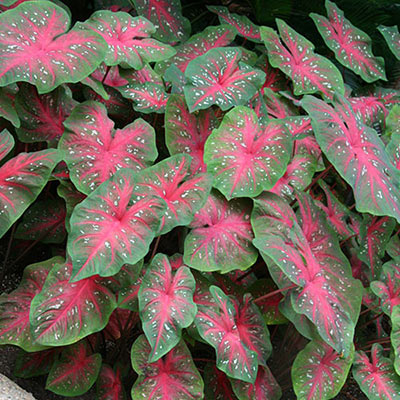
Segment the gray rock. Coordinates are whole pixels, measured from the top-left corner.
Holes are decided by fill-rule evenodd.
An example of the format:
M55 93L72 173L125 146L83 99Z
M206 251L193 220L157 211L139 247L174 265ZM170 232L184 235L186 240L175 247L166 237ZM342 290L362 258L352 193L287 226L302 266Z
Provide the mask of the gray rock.
M5 376L0 373L0 400L35 400L35 398L29 393L22 389L16 384Z

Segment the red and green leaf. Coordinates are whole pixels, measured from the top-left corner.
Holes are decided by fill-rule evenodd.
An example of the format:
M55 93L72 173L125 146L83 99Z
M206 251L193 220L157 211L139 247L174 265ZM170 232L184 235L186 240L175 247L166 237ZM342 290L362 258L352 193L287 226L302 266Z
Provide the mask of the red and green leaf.
M114 130L114 123L107 115L107 108L98 102L88 101L77 106L65 122L66 130L60 142L59 148L63 153L70 172L70 178L77 188L85 194L89 194L119 170L123 168L129 168L138 171L152 164L158 154L155 143L155 131L149 124L142 119L138 119L121 129Z
M181 72L185 72L187 66L189 62L199 56L203 55L213 48L223 47L229 45L234 39L236 35L235 29L227 25L221 25L217 26L211 26L206 28L201 32L194 35L188 40L182 44L176 47L176 54L169 59L156 64L155 71L161 74L164 74L168 68L173 65L177 67Z
M28 143L47 141L50 147L56 146L64 131L63 123L77 103L72 98L71 90L64 86L60 86L50 93L38 95L36 87L26 84L22 84L16 97L16 108L21 121L21 126L16 130L19 140L23 142Z
M265 366L272 349L267 328L258 309L253 303L250 295L245 295L241 304L236 299L226 296L222 290L215 286L211 286L210 291L216 303L217 308L212 308L199 305L195 321L198 332L204 340L215 348L217 359L217 367L231 377L253 384L256 380L258 368L258 364Z
M303 36L299 34L295 31L282 20L276 19L282 43L277 33L271 28L265 27L261 27L261 36L267 48L270 64L274 67L278 68L288 76L293 82L295 95L320 92L327 98L332 98L334 91L344 94L344 86L342 77L338 69L327 59L319 55L314 53L314 45Z
M49 272L56 263L63 261L61 257L55 257L46 261L30 265L25 268L21 283L18 288L8 294L4 293L0 296L0 344L12 344L20 347L25 350L30 352L40 350L44 347L35 342L31 332L29 319L31 304L35 296L41 291Z
M387 43L390 49L397 59L400 60L400 35L399 31L398 26L395 25L391 27L387 27L382 25L377 27L379 28L378 29L383 36Z
M46 382L46 389L51 391L59 395L71 397L81 395L87 392L94 384L99 374L102 362L102 357L98 353L90 355L87 350L87 346L84 341L66 348L62 351L60 359L53 364Z
M150 82L146 82L143 84L131 83L119 89L122 96L132 101L134 110L144 113L164 113L169 96L169 95L165 90L163 86L157 83Z
M38 152L28 153L21 153L4 164L0 169L0 238L9 228L24 212L35 200L46 184L50 177L52 171L59 160L59 153L55 150L43 150ZM9 148L9 140L6 138L5 149Z
M15 362L14 375L21 378L30 378L48 374L51 368L58 356L60 352L60 348L50 348L49 350L45 350L32 352L26 352L21 349L18 353Z
M334 52L337 60L343 65L362 77L367 82L373 82L379 79L387 80L386 79L383 57L375 57L372 52L371 45L371 39L366 33L352 25L350 21L344 17L343 11L336 6L333 2L326 0L325 4L327 12L328 18L311 12L310 16L313 20L326 45Z
M112 276L120 270L123 264L134 264L140 260L147 254L150 245L159 228L165 209L165 203L160 197L142 196L138 187L134 171L129 169L124 169L114 174L112 178L105 182L83 201L75 207L70 220L71 230L68 240L68 252L72 259L73 265L72 281L76 281L93 275Z
M63 200L59 199L52 200L48 199L47 200L37 201L25 212L21 222L18 225L14 237L18 239L31 240L35 241L36 240L46 243L61 243L64 241L66 234L65 226L66 210Z
M188 80L188 84L184 88L185 97L191 113L196 110L209 108L211 105L216 104L223 110L227 110L234 106L246 104L262 86L265 79L265 74L260 70L253 68L241 61L242 55L242 51L238 48L231 47L229 48L217 48L209 50L206 54L198 57L190 62L185 71L185 75Z
M191 354L184 341L182 340L168 353L164 357L153 363L148 363L149 355L151 351L151 347L144 335L140 335L132 346L131 353L131 358L133 369L139 375L132 389L132 399L165 400L199 400L204 398L204 384L201 376L192 360Z
M358 384L369 400L400 400L400 378L394 370L392 362L389 358L384 357L383 353L383 349L381 345L375 343L372 347L371 352L371 361L364 351L356 351L353 367L353 375Z
M83 31L76 27L66 33L70 25L70 17L66 10L48 1L41 1L32 3L23 3L13 9L0 14L0 86L4 86L14 82L23 81L30 82L36 86L40 94L49 92L63 83L80 81L92 73L100 64L104 57L106 44L100 36L93 32Z
M339 353L350 354L355 325L361 304L361 283L352 278L350 266L347 259L340 249L339 242L328 226L321 212L312 201L309 196L297 194L297 199L300 205L298 218L288 204L283 199L271 194L264 194L260 200L255 200L255 208L252 215L252 223L256 238L253 243L262 253L272 259L286 276L298 287L290 292L292 306L297 313L304 314L315 324L321 337Z
M124 388L121 377L121 372L119 368L114 371L111 367L103 363L98 378L96 386L97 386L97 396L98 400L126 400L126 396Z
M181 330L191 325L194 320L197 310L196 304L192 301L196 283L195 280L188 267L183 266L173 273L167 256L159 254L153 260L145 275L141 284L138 296L139 300L139 308L144 332L150 344L152 349L149 356L149 362L155 362L166 354L177 345L181 338Z
M334 107L312 96L306 96L302 101L302 105L310 115L316 138L322 150L339 173L353 189L357 210L361 212L368 212L375 215L386 215L394 217L400 222L400 193L398 189L400 182L382 143L375 130L364 125L355 115L350 105L343 97L335 96Z
M233 14L230 13L228 7L218 6L207 6L208 10L218 15L221 24L227 24L233 27L237 32L241 36L249 40L257 43L261 42L260 30L259 26L256 25L250 21L247 17L243 15Z
M394 368L397 374L400 375L400 307L395 305L392 309L391 317L391 321L392 327L390 336L391 344L394 350Z
M275 400L280 400L282 393L281 389L279 385L272 374L269 368L265 366L259 366L256 379L254 384L249 383L238 380L233 380L231 379L233 390L239 400L258 400L262 399Z
M36 343L51 346L58 346L72 344L93 333L101 330L106 326L112 312L116 307L115 297L97 277L91 277L74 283L70 282L72 275L72 265L69 261L63 264L56 264L51 270L42 289L35 297L32 302L30 314L31 331Z
M369 215L365 215L361 223L359 237L360 246L358 252L358 256L365 264L369 266L371 274L373 278L379 275L381 265L385 250L391 236L396 223L394 219L387 217L373 217Z
M15 109L15 94L13 90L8 87L0 88L0 117L4 118L12 123L14 127L19 128L20 126L20 120L18 115Z
M220 271L224 273L237 269L244 270L254 264L257 258L257 252L252 243L253 235L250 220L250 211L247 202L237 199L229 202L221 195L217 192L211 192L204 207L196 213L192 222L189 226L192 229L186 237L184 245L184 261L186 265L201 271Z
M165 141L170 154L173 155L181 153L187 153L192 157L191 172L194 174L200 172L206 172L207 167L203 160L204 154L204 145L212 130L218 126L218 122L212 109L198 111L198 115L190 114L183 96L175 94L169 98L166 108L165 117Z
M205 399L210 400L237 400L235 395L232 389L231 383L226 374L217 368L214 363L209 362L206 366L204 370L205 390Z
M164 42L168 42L185 41L190 33L190 21L182 15L180 0L130 0L134 5L137 13L153 23L156 29L154 36Z
M122 67L131 67L140 70L146 62L150 62L161 61L174 55L175 51L172 47L150 38L150 35L156 31L154 25L143 17L131 17L130 14L123 12L114 12L106 10L96 12L84 23L79 26L83 29L87 29L92 30L101 36L107 42L108 46L105 56L104 61L106 65L111 66L121 64Z
M15 144L15 142L14 138L7 129L5 129L0 132L0 161L2 161L10 152L13 148Z
M154 196L162 198L165 202L167 206L161 222L160 230L160 234L165 234L172 230L174 227L187 225L193 220L194 214L204 206L211 189L211 176L204 174L198 174L194 176L190 177L191 165L191 156L180 154L163 160L152 167L148 168L137 175L138 193L144 196Z
M255 197L263 191L271 189L284 174L291 156L292 139L287 131L284 123L271 121L266 125L261 125L254 111L246 107L237 106L226 114L219 128L214 130L207 140L205 145L204 158L208 171L214 175L213 185L221 191L228 200L234 197Z
M317 341L312 341L306 345L304 349L298 353L292 367L291 373L295 391L298 400L328 400L336 397L345 383L354 358L354 345L350 353L347 357L340 356L332 347L323 342Z

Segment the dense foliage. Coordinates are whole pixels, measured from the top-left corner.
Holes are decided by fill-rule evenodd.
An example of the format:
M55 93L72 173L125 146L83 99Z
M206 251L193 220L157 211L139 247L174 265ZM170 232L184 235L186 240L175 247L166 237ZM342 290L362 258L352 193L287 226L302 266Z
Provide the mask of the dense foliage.
M47 375L46 389L64 396L80 396L96 385L98 400L134 399L255 399L290 399L292 389L298 399L329 400L356 383L368 399L400 400L400 116L399 87L400 36L397 25L379 23L390 20L379 7L366 33L334 1L298 15L282 0L279 13L262 9L262 1L251 1L253 10L234 3L203 6L199 15L184 14L179 0L94 1L85 9L91 13L85 21L60 1L0 0L0 233L4 257L1 279L25 266L18 288L0 296L0 343L20 347L14 374L25 378ZM370 33L381 44L376 51ZM32 248L41 258L32 261Z

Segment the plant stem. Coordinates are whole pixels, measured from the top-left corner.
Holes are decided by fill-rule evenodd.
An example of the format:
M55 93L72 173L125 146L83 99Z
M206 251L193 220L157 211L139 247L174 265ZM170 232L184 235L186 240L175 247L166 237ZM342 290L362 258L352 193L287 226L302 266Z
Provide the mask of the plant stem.
M155 255L158 248L160 242L161 236L158 236L155 243L153 250L151 255L150 262L152 261Z
M101 80L102 85L105 81L111 68L111 66L107 66L105 74L103 77L102 82Z
M1 275L2 280L4 276L5 268L7 263L11 248L11 246L13 239L16 227L17 224L15 222L12 228L8 244L4 260L3 265L3 267Z
M360 313L360 316L365 314L379 307L380 307L380 302L379 304L372 307L368 308Z
M380 318L383 314L383 312L380 313L376 315L370 320L365 323L358 328L361 329L362 329L367 326L371 323L375 321L376 319Z
M273 291L267 294L257 298L253 301L256 303L264 300L277 294L287 291L296 287L298 286L295 284L293 284L289 286L284 288Z

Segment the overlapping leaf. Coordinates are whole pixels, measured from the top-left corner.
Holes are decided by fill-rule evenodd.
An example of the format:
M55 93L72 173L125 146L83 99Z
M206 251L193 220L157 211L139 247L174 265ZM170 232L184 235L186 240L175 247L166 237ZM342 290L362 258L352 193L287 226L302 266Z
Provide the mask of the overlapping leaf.
M20 127L20 120L18 115L15 109L15 94L13 90L8 87L0 88L0 117L4 118L12 123L15 128Z
M199 305L195 321L198 330L202 338L215 348L217 359L217 367L231 377L253 384L256 380L258 368L258 364L265 366L272 348L269 338L269 332L257 308L252 301L251 296L245 295L242 303L225 295L221 289L215 286L211 286L210 291L216 303L217 308L212 308Z
M184 41L189 36L190 30L190 21L182 15L180 0L130 0L134 5L138 14L146 18L153 23L156 29L154 36L163 41L164 42L169 42Z
M139 375L132 389L132 399L165 400L165 399L176 400L199 400L204 398L204 384L201 376L194 364L189 350L183 340L168 353L164 357L153 363L149 363L148 359L151 351L151 346L147 341L145 335L140 335L132 346L131 353L131 358L133 369Z
M44 347L34 341L30 328L29 315L32 301L37 294L41 291L49 272L56 263L64 261L59 257L55 257L46 261L34 264L26 267L20 284L17 289L8 294L5 293L0 296L0 344L12 344L20 347L28 351L35 351L40 350Z
M21 125L16 131L20 141L28 143L44 141L47 141L50 146L56 146L64 131L63 121L70 115L72 110L77 103L72 99L71 91L65 86L60 86L50 93L38 95L36 87L26 84L20 86L19 92L16 97L16 109L20 117Z
M63 83L70 82L77 82L89 75L98 67L104 58L106 44L99 34L74 28L66 33L70 24L70 16L64 9L47 0L37 2L25 2L13 9L0 14L0 86L4 86L13 82L24 81L32 83L37 87L39 94L46 93Z
M145 275L141 284L138 296L139 300L139 308L144 332L151 346L152 350L149 355L149 362L155 362L166 354L177 345L181 338L181 329L187 327L192 323L197 312L197 308L193 300L193 295L196 285L195 280L188 267L185 266L181 267L173 273L168 259L165 255L159 254L153 260Z
M160 229L160 233L164 234L170 231L177 226L188 225L193 219L194 214L204 205L210 192L211 186L211 176L204 174L200 174L190 177L191 164L191 160L190 156L181 154L163 160L152 167L148 168L140 173L137 178L137 183L138 187L137 192L144 196L151 195L162 198L166 204L165 212L162 218Z
M74 281L98 274L102 276L112 276L120 270L123 264L134 264L143 258L147 253L151 242L158 231L165 208L165 203L160 197L142 196L136 184L133 170L123 169L101 185L91 195L76 206L70 220L71 230L68 240L68 251L74 266L72 276Z
M256 113L249 108L238 106L226 114L219 128L214 130L207 140L205 147L204 161L207 165L208 171L214 175L214 185L229 199L233 197L253 197L265 190L271 189L284 173L291 156L291 150L292 140L283 123L269 122L265 127L259 123Z
M196 115L189 113L188 109L183 96L175 94L170 97L166 106L165 121L165 138L167 147L171 155L182 153L188 153L192 157L191 172L194 174L198 172L206 172L206 165L203 160L204 152L204 144L214 128L218 127L218 122L212 109L202 110Z
M353 367L353 375L362 390L370 400L396 400L400 399L400 377L395 373L391 360L383 355L383 349L381 345L376 343L372 345L371 354L371 361L364 351L356 351Z
M13 148L15 144L15 142L14 138L7 129L5 129L0 132L0 161L2 161L10 152Z
M233 106L244 105L251 98L262 85L265 79L265 74L260 70L253 68L241 61L242 55L242 51L238 48L229 47L231 48L217 48L209 50L206 54L198 57L190 62L185 71L185 75L189 82L184 88L185 98L191 112L201 109L209 108L211 105L216 104L223 110L227 110Z
M60 352L60 348L51 348L46 350L30 352L26 352L21 349L17 355L15 362L14 375L21 378L30 378L48 374L51 368L55 361L58 357Z
M315 325L322 338L339 353L343 353L346 357L350 354L355 325L361 303L361 289L360 282L354 280L351 275L350 265L341 250L337 239L328 226L321 212L313 203L309 196L297 194L297 198L300 206L298 218L285 200L273 194L264 194L255 200L255 206L252 216L252 223L256 238L253 242L258 249L275 263L280 269L298 288L290 293L292 306L296 312L307 316Z
M350 353L347 357L343 357L324 342L312 341L297 355L292 367L292 379L294 383L294 389L298 400L326 400L333 399L339 393L345 382L353 361L354 355L354 345Z
M154 25L143 17L131 17L128 13L122 12L114 12L106 10L102 10L94 13L89 20L79 26L82 28L92 30L102 36L108 45L104 60L106 65L111 66L120 64L124 67L131 67L139 70L143 67L145 62L161 61L174 55L176 51L170 46L162 43L150 38L150 35L156 31Z
M168 68L173 65L177 67L181 72L185 72L187 66L189 62L199 56L203 55L213 48L228 46L235 39L235 29L226 25L221 25L219 26L211 26L206 28L201 32L194 35L188 40L175 48L177 53L169 59L156 64L155 70L160 73L165 73Z
M215 364L210 362L206 366L204 370L205 390L205 399L222 400L237 400L232 388L230 381L225 373L216 368Z
M58 346L72 344L93 333L102 330L107 324L109 318L116 305L115 297L98 278L92 277L73 283L69 282L72 276L72 265L69 261L63 264L57 264L50 272L42 289L35 297L32 302L30 314L31 331L36 343L51 346Z
M383 57L376 57L372 54L371 43L371 39L366 33L352 25L350 21L345 18L343 11L336 6L333 2L326 0L325 4L327 12L328 18L322 16L314 13L310 14L326 44L335 54L337 60L346 67L362 77L367 82L373 82L379 79L387 80L386 79Z
M66 129L59 146L70 171L70 178L78 189L85 194L89 194L110 177L118 170L125 168L130 168L138 171L150 165L157 157L157 151L155 143L155 133L153 128L142 119L138 119L121 129L114 130L114 122L108 117L106 108L98 102L88 101L77 106L64 124Z
M221 24L228 24L232 26L237 32L241 36L249 40L259 43L261 42L260 29L259 27L250 21L247 17L243 15L233 14L230 13L228 7L218 6L207 6L208 10L218 15Z
M250 213L248 205L245 201L239 200L233 200L229 202L221 195L217 192L211 192L204 207L194 215L194 219L190 225L192 229L186 237L184 245L184 261L186 265L201 271L220 271L224 273L237 269L244 270L254 264L257 258L257 252L251 243L253 236L250 221Z
M267 47L269 60L272 66L278 68L293 80L294 88L294 94L297 95L320 92L327 98L332 98L335 91L344 95L344 86L342 76L336 67L327 59L313 52L314 45L287 25L284 21L277 19L277 23L282 43L276 32L271 28L265 27L261 27L261 37Z
M353 188L357 210L361 212L368 212L375 215L389 215L400 221L400 193L398 189L400 182L396 172L392 166L381 140L373 129L366 126L357 118L348 102L342 97L336 95L334 107L312 96L307 96L302 100L302 104L311 117L316 138L326 156L340 174Z
M102 359L101 355L98 353L92 355L88 353L87 345L83 342L80 342L64 349L59 360L53 364L46 382L46 388L59 395L66 396L78 396L87 392L95 382L100 371Z
M0 169L0 238L9 228L23 213L37 197L46 184L52 171L59 160L59 153L55 150L43 150L38 152L28 153L21 153L4 164ZM3 148L8 150L10 141L7 141Z

